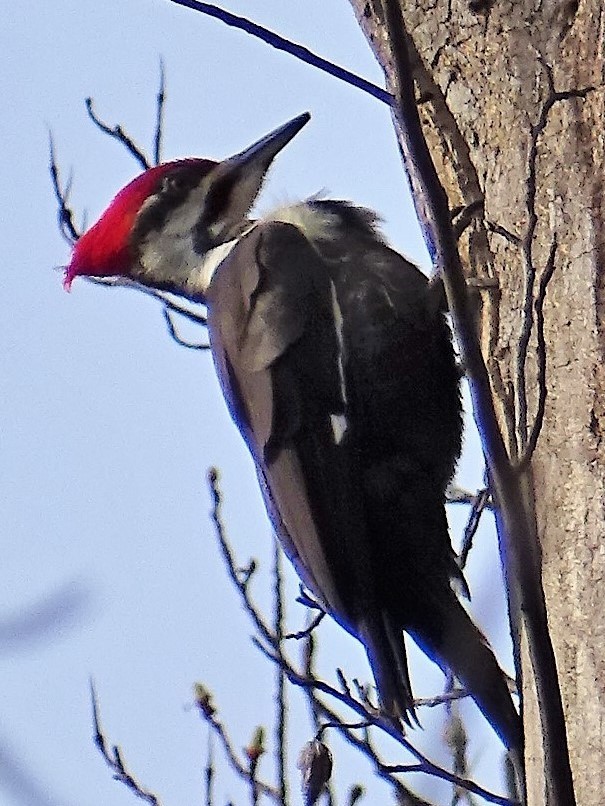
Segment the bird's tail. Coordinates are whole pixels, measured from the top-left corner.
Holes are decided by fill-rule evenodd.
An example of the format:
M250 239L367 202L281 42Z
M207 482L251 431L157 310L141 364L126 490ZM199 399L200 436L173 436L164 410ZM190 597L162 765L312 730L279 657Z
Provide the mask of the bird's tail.
M381 705L384 711L411 726L412 723L419 724L415 711L408 668L406 651L402 631L396 628L388 614L384 612L378 615L379 623L371 625L364 623L359 626L359 637L364 644L377 688Z
M426 654L433 658L443 669L449 669L462 683L508 749L514 751L521 751L523 746L523 736L521 719L512 701L506 680L487 641L452 592L452 596L443 601L432 601L433 608L427 606L425 614L430 623L409 631L411 636Z

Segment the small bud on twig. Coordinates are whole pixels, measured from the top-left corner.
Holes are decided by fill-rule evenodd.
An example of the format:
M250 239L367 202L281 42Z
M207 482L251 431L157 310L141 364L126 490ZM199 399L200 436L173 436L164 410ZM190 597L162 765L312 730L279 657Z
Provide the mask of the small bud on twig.
M265 751L264 742L264 728L261 726L256 728L251 742L244 750L251 763L256 763L260 757Z
M212 693L201 683L194 683L194 696L196 705L206 717L211 717L217 712L212 703Z

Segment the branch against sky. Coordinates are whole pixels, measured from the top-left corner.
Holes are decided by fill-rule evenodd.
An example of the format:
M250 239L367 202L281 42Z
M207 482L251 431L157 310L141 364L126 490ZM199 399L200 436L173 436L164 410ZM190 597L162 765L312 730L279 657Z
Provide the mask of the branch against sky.
M229 579L239 593L245 610L251 619L257 634L252 639L262 654L272 661L292 684L302 688L310 700L313 713L321 713L346 740L354 744L392 786L408 791L395 776L399 773L421 772L449 782L456 787L481 796L486 802L504 806L514 806L515 801L490 791L464 776L453 773L434 763L413 745L397 723L366 700L354 696L342 673L339 676L342 684L340 689L306 673L310 668L307 661L306 669L300 669L289 657L272 627L253 600L249 584L252 577L247 569L242 569L229 542L221 514L222 496L219 485L219 474L215 467L208 470L208 481L211 497L211 511L210 515ZM363 739L355 734L360 729L366 734L369 728L373 728L395 740L401 748L412 755L416 761L410 764L390 764L383 760L367 735ZM322 698L322 694L353 711L363 721L354 725L348 724L341 715L331 710ZM463 691L457 690L442 698L438 697L427 700L419 700L417 704L431 706L447 703L466 695ZM328 726L322 725L320 729L321 734Z
M201 13L219 20L230 26L237 28L290 55L372 96L383 103L390 105L393 101L393 97L390 93L361 77L313 53L305 47L297 44L264 27L245 18L234 14L213 4L202 2L198 0L169 0L176 4Z

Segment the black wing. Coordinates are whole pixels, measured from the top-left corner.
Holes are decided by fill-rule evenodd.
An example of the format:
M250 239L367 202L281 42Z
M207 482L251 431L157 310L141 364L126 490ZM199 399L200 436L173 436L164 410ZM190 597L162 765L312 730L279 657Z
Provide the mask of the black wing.
M292 225L272 222L259 225L241 240L217 271L208 289L208 325L216 368L228 406L252 453L268 510L281 543L305 583L343 627L364 641L384 706L404 716L412 708L402 635L386 621L377 604L377 579L367 529L363 495L363 474L353 432L347 429L339 315L335 291L326 265L303 235Z

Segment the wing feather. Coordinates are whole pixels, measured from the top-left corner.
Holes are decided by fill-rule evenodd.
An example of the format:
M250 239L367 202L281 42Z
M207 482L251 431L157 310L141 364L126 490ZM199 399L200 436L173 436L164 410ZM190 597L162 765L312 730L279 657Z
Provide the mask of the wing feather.
M358 586L369 587L346 553L353 545L357 554L366 553L363 512L350 450L334 438L331 416L345 414L339 372L339 344L334 322L329 278L322 263L304 237L291 225L274 222L256 227L237 246L215 274L208 293L208 325L216 366L225 397L254 457L267 507L281 541L303 580L345 627L352 630L351 602L359 603Z

